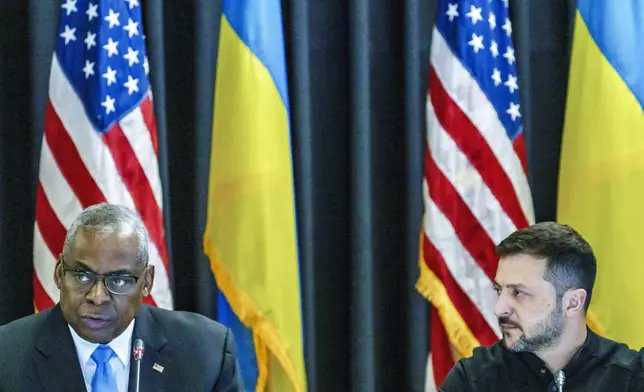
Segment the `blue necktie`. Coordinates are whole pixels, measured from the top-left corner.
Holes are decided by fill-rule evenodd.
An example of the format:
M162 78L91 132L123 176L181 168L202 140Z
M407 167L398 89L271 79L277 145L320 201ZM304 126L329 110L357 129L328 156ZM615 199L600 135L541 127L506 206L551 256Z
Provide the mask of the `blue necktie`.
M96 371L92 380L92 392L116 392L117 388L115 376L108 362L116 354L108 345L99 345L95 350L91 356L92 359L97 365Z

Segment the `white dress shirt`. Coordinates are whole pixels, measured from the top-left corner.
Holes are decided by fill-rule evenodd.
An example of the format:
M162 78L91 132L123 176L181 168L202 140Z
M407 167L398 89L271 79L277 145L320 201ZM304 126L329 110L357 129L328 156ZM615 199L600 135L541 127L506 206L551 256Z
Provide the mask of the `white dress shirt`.
M129 381L129 369L133 330L135 321L133 320L123 333L107 344L117 354L109 360L109 364L115 376L118 392L127 392ZM70 325L69 327L76 349L77 354L87 390L88 392L92 392L91 385L92 381L97 365L90 357L99 344L89 342L80 337Z

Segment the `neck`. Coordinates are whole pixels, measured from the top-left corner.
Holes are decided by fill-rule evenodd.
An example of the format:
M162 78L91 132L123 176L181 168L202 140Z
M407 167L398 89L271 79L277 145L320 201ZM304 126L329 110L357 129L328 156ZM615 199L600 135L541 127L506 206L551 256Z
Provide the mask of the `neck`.
M569 363L572 358L579 350L586 340L587 335L587 331L585 323L569 329L569 331L564 331L558 340L553 346L547 349L536 352L535 353L546 365L551 372L555 372L564 368Z

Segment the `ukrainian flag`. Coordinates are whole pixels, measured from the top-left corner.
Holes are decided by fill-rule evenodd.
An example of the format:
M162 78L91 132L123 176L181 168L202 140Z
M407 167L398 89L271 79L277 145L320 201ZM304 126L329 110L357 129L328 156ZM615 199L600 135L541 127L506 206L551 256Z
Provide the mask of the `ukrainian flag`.
M220 298L219 319L232 328L236 336L242 372L247 389L281 392L292 391L303 392L307 389L303 353L300 288L289 120L289 105L280 0L224 0L221 24L215 91L207 225L204 235L204 247L217 283L224 297Z
M644 346L644 294L642 282L644 278L644 249L642 238L644 231L644 64L644 0L579 0L576 16L565 123L563 135L558 202L558 221L574 226L591 243L598 258L598 275L591 303L597 329L608 337L621 341L636 349Z

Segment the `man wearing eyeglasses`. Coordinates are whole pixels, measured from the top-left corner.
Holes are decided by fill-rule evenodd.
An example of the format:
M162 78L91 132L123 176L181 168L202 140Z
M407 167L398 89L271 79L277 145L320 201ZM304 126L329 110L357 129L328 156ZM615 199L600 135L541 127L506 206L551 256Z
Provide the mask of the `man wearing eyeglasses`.
M140 390L169 391L243 391L232 333L222 325L194 313L169 311L141 304L143 299L150 294L154 281L154 266L148 263L148 234L141 219L127 208L118 205L100 204L88 208L73 222L67 234L62 252L55 266L54 280L60 291L60 302L53 308L15 321L0 328L0 391L78 391L105 392L134 390L135 366L132 357L133 342L137 339L144 341L144 353L140 369Z

